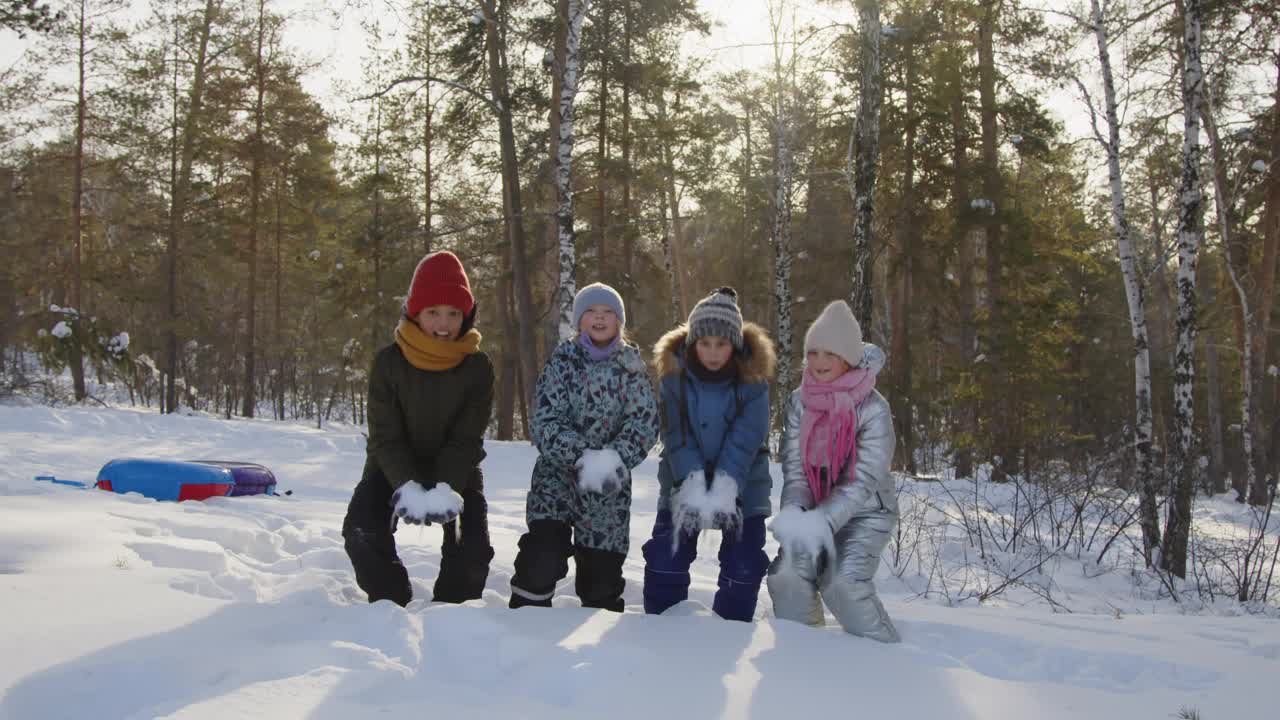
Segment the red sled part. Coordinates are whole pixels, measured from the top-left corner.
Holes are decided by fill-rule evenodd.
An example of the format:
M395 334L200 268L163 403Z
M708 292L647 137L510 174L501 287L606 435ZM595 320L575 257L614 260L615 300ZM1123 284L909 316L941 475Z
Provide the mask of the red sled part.
M234 484L209 483L211 484L185 484L180 487L178 501L195 500L204 500L211 497L224 497L230 494Z

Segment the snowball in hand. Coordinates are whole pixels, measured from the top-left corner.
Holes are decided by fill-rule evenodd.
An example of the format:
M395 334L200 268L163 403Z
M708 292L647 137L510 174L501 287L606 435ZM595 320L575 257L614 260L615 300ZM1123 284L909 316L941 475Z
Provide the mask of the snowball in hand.
M829 557L834 557L834 541L832 532L824 513L818 510L806 511L799 506L791 505L782 508L770 524L770 531L779 542L785 552L794 553L806 553L816 561L822 551L826 551Z
M461 496L444 483L440 483L430 490L426 490L422 485L414 481L408 481L393 494L394 514L411 524L422 524L428 522L449 522L461 514L463 502Z
M578 472L578 488L584 492L606 493L618 490L625 481L627 470L618 453L610 448L597 450L591 449L585 451L576 464Z

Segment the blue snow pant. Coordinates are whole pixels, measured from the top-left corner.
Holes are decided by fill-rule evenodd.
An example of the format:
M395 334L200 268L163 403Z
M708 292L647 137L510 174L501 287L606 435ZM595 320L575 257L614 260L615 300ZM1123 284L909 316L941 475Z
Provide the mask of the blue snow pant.
M768 569L769 559L763 549L765 542L765 515L757 515L745 519L740 534L723 534L718 556L720 565L719 588L714 597L712 610L722 618L749 622L753 619L761 583ZM697 554L697 534L683 536L673 552L673 524L670 509L659 509L651 537L642 547L645 563L643 598L645 613L660 614L672 606L687 599L690 580L689 569Z

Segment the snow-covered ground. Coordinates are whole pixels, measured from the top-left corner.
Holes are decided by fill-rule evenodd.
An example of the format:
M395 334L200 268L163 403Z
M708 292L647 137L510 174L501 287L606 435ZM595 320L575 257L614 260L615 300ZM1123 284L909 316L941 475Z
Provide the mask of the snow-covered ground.
M1054 558L1038 586L1053 590L1054 604L1016 587L983 603L955 589L989 581L990 574L959 577L955 563L940 571L928 551L955 553L954 546L920 541L910 547L921 559L882 567L880 591L905 640L895 647L775 620L763 588L756 623L731 623L710 615L717 570L709 544L696 563L690 601L657 618L639 611L643 566L639 548L651 526L657 489L655 458L637 473L625 614L579 609L569 577L551 609L506 610L508 586L534 452L524 443L489 443L485 470L496 554L484 599L461 606L434 605L418 598L405 610L385 602L369 606L356 586L339 534L345 505L365 459L360 429L158 414L130 409L0 408L0 718L340 718L387 717L628 718L847 717L944 718L1166 718L1193 707L1206 719L1274 716L1280 659L1280 621L1231 606L1188 613L1148 594L1115 566L1098 578L1087 562ZM37 474L90 482L107 459L125 457L248 459L269 465L292 495L171 503L32 481ZM396 536L419 598L428 597L439 558L439 529L402 527ZM1211 514L1220 525L1235 517L1225 503Z

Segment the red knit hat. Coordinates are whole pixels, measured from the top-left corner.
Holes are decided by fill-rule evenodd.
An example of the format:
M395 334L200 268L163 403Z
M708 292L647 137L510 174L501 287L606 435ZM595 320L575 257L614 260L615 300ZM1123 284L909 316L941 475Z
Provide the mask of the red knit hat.
M444 304L459 308L465 316L470 314L474 306L474 300L466 273L459 259L450 251L440 251L425 256L416 267L405 306L408 317L415 318L424 308Z

